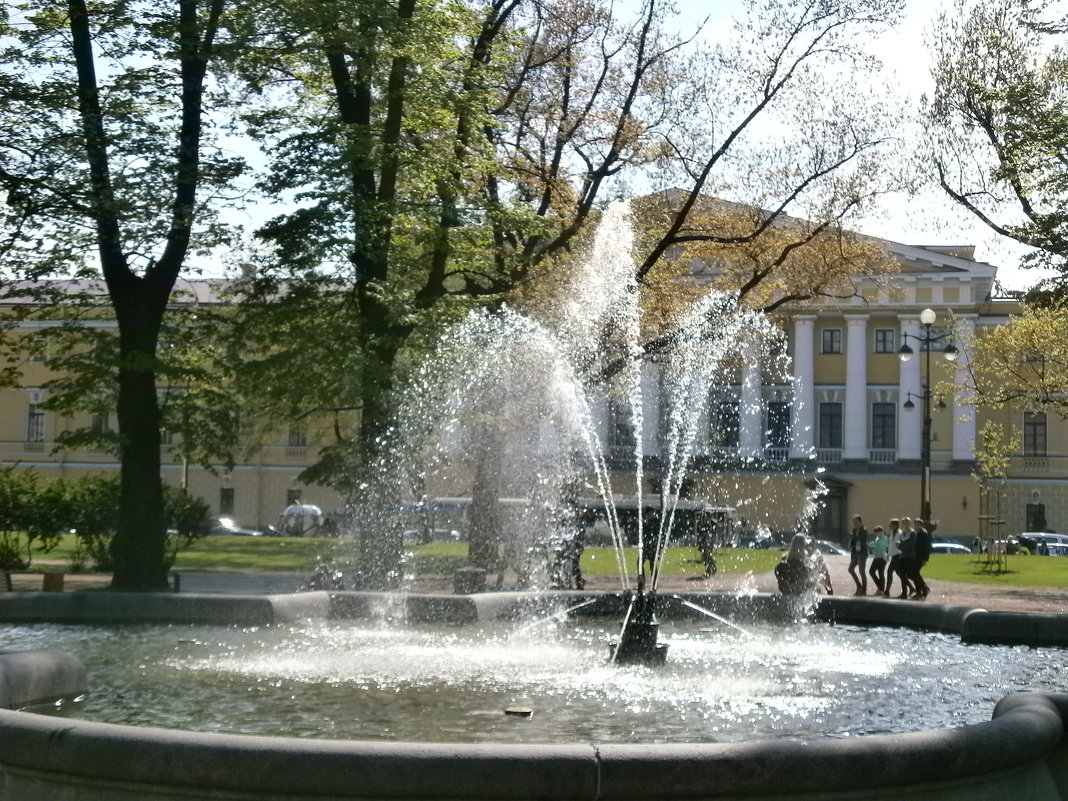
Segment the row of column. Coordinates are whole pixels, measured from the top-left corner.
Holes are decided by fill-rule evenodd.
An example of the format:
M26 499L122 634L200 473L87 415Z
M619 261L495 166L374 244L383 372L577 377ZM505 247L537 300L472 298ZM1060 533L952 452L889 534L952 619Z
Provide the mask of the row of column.
M869 393L867 373L869 351L867 331L869 315L865 314L845 314L846 332L845 343L846 369L843 405L843 460L868 460L870 445L870 412L873 399ZM794 342L793 363L795 398L790 451L791 458L804 459L811 454L817 443L817 408L822 399L815 384L815 315L799 315L794 318ZM900 331L898 345L910 340L917 354L907 362L900 362L897 393L897 459L902 460L920 460L922 448L922 417L923 367L926 357L918 345L921 326L918 315L899 315ZM974 458L976 428L973 404L950 404L945 413L954 414L952 459L966 461ZM954 339L957 343L969 342L974 329L974 319L966 317L955 319ZM966 383L969 356L966 348L961 347L956 364L955 382L959 387ZM916 404L916 409L907 410L902 407L910 392ZM746 408L745 396L746 384L743 379L742 409ZM742 420L742 431L748 430L747 421Z

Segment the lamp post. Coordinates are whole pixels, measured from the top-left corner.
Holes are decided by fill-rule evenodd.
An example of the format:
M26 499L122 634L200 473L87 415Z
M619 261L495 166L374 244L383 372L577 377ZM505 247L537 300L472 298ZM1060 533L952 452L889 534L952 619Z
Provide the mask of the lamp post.
M932 334L932 326L936 320L936 313L928 307L920 313L920 321L924 329L923 334L918 336L904 332L903 337L904 341L898 352L900 359L904 362L909 361L914 353L908 342L909 338L915 339L926 353L925 366L925 386L919 396L923 405L923 413L921 455L921 518L926 521L931 520L931 506L930 493L932 404L933 396L931 385L931 346L942 341L947 341L942 353L946 360L952 362L957 358L958 350L952 343L952 333ZM915 408L913 393L909 392L904 408L911 410ZM939 401L940 408L944 408L944 403Z

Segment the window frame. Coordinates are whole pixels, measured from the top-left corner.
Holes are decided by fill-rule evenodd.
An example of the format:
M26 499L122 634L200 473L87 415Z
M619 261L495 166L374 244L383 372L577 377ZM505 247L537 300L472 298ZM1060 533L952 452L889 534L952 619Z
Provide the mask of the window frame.
M829 327L821 329L821 354L839 354L843 353L842 337L842 329Z
M741 424L740 411L740 402L732 400L714 400L710 403L709 412L708 437L709 446L728 449L737 449L740 445Z
M1021 443L1024 455L1043 457L1048 455L1048 415L1044 412L1024 412L1022 430L1022 439Z
M897 340L897 331L893 328L875 328L873 334L873 353L878 354L896 354L897 350L896 342Z
M26 442L31 443L43 443L45 440L46 412L36 403L31 403L28 408L27 415Z
M897 435L897 403L878 401L872 403L871 412L871 424L870 441L872 449L894 449L897 445L896 439ZM878 420L882 425L876 425Z
M839 449L843 447L844 428L843 405L841 401L824 401L819 403L818 418L819 423L818 436L818 448Z

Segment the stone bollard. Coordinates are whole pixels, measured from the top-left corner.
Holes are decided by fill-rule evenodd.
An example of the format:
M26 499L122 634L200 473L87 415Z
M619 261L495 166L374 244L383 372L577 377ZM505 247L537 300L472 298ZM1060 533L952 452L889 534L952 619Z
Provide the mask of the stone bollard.
M47 572L43 574L43 592L64 592L64 582L65 574L61 572Z
M466 567L458 569L454 576L454 594L471 594L485 591L486 583L486 570L482 568L472 567Z

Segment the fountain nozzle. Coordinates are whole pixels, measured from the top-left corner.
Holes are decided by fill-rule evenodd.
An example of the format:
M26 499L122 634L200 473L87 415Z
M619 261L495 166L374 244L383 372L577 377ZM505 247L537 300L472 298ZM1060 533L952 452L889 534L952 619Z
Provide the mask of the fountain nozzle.
M641 664L651 666L659 666L665 663L669 645L657 643L659 624L655 615L656 595L638 590L631 598L618 643L612 644L610 661L619 664Z

